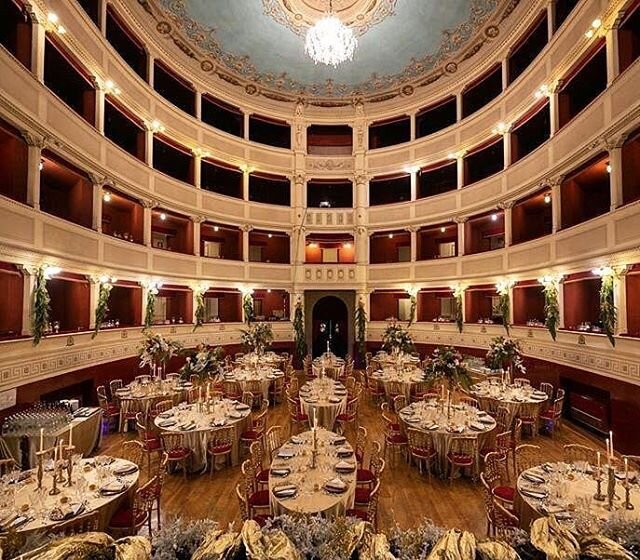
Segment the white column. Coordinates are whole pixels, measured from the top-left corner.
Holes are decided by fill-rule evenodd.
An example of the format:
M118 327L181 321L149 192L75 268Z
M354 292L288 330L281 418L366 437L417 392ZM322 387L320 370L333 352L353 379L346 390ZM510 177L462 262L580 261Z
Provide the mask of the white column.
M94 81L95 91L95 124L96 128L100 134L104 135L105 102L105 91L101 87L98 81L96 80Z
M192 151L193 155L193 165L194 167L193 172L194 186L197 188L201 188L202 176L202 153L199 149L195 149Z
M505 246L508 247L512 245L512 207L513 203L510 201L500 205L503 209L504 215L504 228Z
M457 172L457 188L459 189L463 188L465 183L464 162L464 156L460 155L456 158Z
M87 276L89 283L89 326L90 330L94 328L96 324L96 310L99 297L100 284L98 280L89 276Z
M40 82L44 82L44 70L45 48L45 39L46 35L45 28L38 20L35 14L31 12L30 17L32 25L31 44L31 70L35 78Z
M153 167L153 144L154 134L148 123L145 127L145 151L144 155L146 164L150 167Z
M415 226L411 226L409 229L410 235L410 258L411 262L417 262L417 231Z
M155 206L155 202L147 200L142 200L140 201L143 206L143 244L148 247L151 247L151 241L152 237L151 233L152 223L152 210Z
M22 327L21 336L30 336L32 333L32 317L33 297L33 293L35 286L35 277L34 270L29 267L19 266L18 268L20 269L23 275L23 294L22 317Z
M193 230L194 256L201 256L201 225L205 220L205 216L196 216L192 218L193 226Z
M622 334L626 334L628 330L627 317L627 305L626 282L626 272L614 280L614 302L617 312L615 334L617 335Z
M458 231L458 256L462 256L466 253L465 246L465 236L466 236L465 232L466 222L468 218L464 217L457 217L453 219L457 223Z
M506 58L501 61L502 87L503 92L508 86L508 58Z
M414 112L409 115L410 119L410 140L414 140L416 137L416 113Z
M558 179L549 185L551 189L552 205L552 232L556 233L561 230L562 226L561 201L561 180Z
M553 35L555 27L555 0L549 0L546 7L547 17L547 31L548 41L550 41Z
M305 261L306 233L306 229L302 226L295 226L292 230L290 238L290 254L295 265L302 265Z
M565 321L564 298L564 285L561 283L558 289L558 297L559 319L557 329L565 329Z
M154 58L149 51L145 49L147 56L147 80L152 89L154 86Z
M201 120L202 116L202 92L196 90L195 95L195 118L199 120Z
M513 305L514 299L513 297L514 293L514 287L510 286L508 290L509 302L509 314L508 321L510 326L514 324L514 303Z
M606 145L609 155L609 165L611 170L609 179L610 181L610 207L611 211L623 205L624 201L623 190L622 155L622 147L626 139L627 135L623 135L619 137L608 141L607 140Z
M28 146L27 179L27 204L38 210L40 209L40 188L41 172L40 168L42 156L42 151L46 145L46 139L41 136L26 131L21 134Z
M244 120L243 121L243 138L247 140L249 139L249 117L250 117L249 113L245 112L246 113L243 113Z
M250 224L244 224L242 228L243 256L243 262L249 262L249 253L250 241L249 237L250 233L253 228Z
M550 91L549 96L550 128L550 134L552 138L557 132L560 128L559 115L559 92L561 85L560 81L557 86Z
M410 175L410 200L413 201L417 200L417 185L418 181L417 178L418 172L416 172L412 171Z
M456 100L456 121L459 122L463 119L463 105L462 92L458 92L455 94Z
M511 133L512 132L508 131L503 134L503 141L504 163L504 168L506 169L510 166L512 157L511 150Z
M607 87L616 79L620 72L619 57L619 41L618 30L619 22L618 18L612 27L606 31L606 53L607 75Z
M361 265L365 265L369 263L369 239L366 228L363 226L358 226L353 229L355 241L355 252L356 264Z
M242 196L243 200L248 201L249 199L249 179L250 173L249 169L245 169L244 171L243 169L242 190Z
M89 174L93 187L92 214L92 228L100 234L102 231L102 227L103 192L102 192L105 179L94 174Z

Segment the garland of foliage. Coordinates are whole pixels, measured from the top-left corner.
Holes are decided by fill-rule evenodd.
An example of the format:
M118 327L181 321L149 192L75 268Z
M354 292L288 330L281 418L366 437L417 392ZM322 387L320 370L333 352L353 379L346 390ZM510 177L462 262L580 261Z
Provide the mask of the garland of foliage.
M98 300L95 312L95 322L94 331L92 335L92 339L96 337L100 329L102 324L106 318L109 309L108 305L111 291L113 286L110 282L101 283L99 285L99 291Z
M194 312L195 323L192 332L195 332L196 329L201 327L204 323L205 319L205 311L206 313L204 291L197 291L195 297L196 305L195 314Z
M417 296L412 294L410 297L410 308L408 325L406 326L410 327L413 323L414 322L416 317L417 303Z
M249 325L255 320L254 313L253 299L251 293L246 293L243 295L242 304L245 322Z
M601 280L600 295L600 320L605 333L612 346L615 346L615 340L614 336L617 318L617 310L614 301L614 291L615 273L603 275Z
M560 311L558 298L559 296L559 286L557 281L551 281L543 283L543 289L545 300L544 310L545 318L545 325L554 341L556 340L557 334L557 329L560 319Z
M356 342L358 347L358 351L361 356L363 355L366 349L366 337L367 315L364 302L359 300L355 310L355 318Z
M50 311L50 297L47 289L46 282L45 267L41 266L36 271L33 298L32 326L33 340L33 345L38 345L41 340L45 335L46 329L49 323Z
M157 291L154 289L148 289L146 299L146 308L144 322L144 330L148 329L152 326L153 322L154 315L155 303Z
M455 322L457 326L459 332L462 333L463 329L463 292L462 290L454 290L454 314Z
M186 356L185 363L179 371L181 378L186 381L190 381L193 375L197 376L200 382L213 378L220 372L220 368L223 364L223 360L225 353L225 348L209 346L203 343L194 349L184 349L181 353Z
M295 354L298 359L302 360L305 356L307 352L307 346L305 337L304 320L304 316L302 302L298 300L295 307L293 324L295 343Z
M510 323L509 325L510 305L510 299L508 293L500 293L498 305L498 309L502 317L504 329L509 336L509 331Z

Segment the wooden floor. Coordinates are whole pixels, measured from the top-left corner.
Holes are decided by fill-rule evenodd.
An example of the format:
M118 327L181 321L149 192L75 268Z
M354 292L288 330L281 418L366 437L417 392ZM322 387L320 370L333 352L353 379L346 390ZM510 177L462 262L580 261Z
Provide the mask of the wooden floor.
M456 480L451 485L433 475L430 481L426 475L421 475L417 468L398 460L395 465L387 464L383 477L379 506L379 529L385 530L397 525L402 528L414 526L424 518L431 518L436 524L446 527L457 527L483 535L485 530L484 507L479 483L473 483L465 478ZM240 523L239 511L234 489L241 475L239 466L215 472L212 478L207 474L189 476L185 482L181 473L172 474L167 477L163 492L162 514L164 519L170 519L178 515L184 518L211 518L225 526L231 522ZM563 445L569 443L579 443L605 449L590 436L565 421L552 439L544 434L524 440L542 446L541 462L561 459ZM367 428L370 441L382 441L382 425L379 409L365 399L361 405L359 422ZM119 455L121 442L135 435L112 434L104 438L100 453ZM269 425L281 425L288 428L286 405L280 404L269 409ZM346 436L353 441L353 434L349 431Z

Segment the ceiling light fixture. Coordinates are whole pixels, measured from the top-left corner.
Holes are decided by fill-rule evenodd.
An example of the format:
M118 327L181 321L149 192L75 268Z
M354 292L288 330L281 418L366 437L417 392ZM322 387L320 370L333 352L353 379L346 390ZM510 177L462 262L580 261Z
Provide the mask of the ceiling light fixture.
M353 55L357 46L357 40L352 29L342 23L338 17L333 13L332 1L329 0L329 11L307 31L305 43L305 51L315 64L320 63L337 67L340 63L353 59Z
M104 202L108 202L107 203L111 201L112 197L110 192L105 190L103 194L103 198Z

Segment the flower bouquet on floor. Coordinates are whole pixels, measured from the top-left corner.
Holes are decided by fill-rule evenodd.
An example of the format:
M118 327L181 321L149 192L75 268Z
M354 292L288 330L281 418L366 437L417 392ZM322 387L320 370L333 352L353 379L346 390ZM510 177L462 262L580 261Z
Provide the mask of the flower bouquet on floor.
M454 347L448 346L440 346L434 350L431 356L427 361L424 367L424 379L431 385L446 385L451 394L457 386L467 389L473 384L472 379L460 353Z
M263 354L271 345L274 337L272 327L270 324L262 323L256 323L247 329L241 331L241 342L246 351L250 352L254 352L259 355Z
M502 336L498 336L491 341L489 350L486 357L486 362L488 367L494 370L508 370L512 376L519 376L526 375L526 367L524 366L523 359L519 343L516 339L506 338Z
M162 335L151 332L147 332L139 352L140 361L139 368L149 367L152 375L161 377L166 364L171 358L179 353L182 347L179 342L166 339Z
M393 354L406 353L412 353L415 349L410 333L395 320L391 320L388 324L382 336L383 348L386 351Z
M203 343L193 350L185 350L186 358L185 363L179 371L181 378L186 381L190 380L192 375L196 375L202 383L208 377L213 377L219 374L222 365L225 352L223 348L210 346Z

